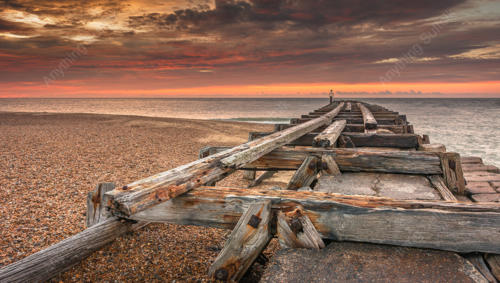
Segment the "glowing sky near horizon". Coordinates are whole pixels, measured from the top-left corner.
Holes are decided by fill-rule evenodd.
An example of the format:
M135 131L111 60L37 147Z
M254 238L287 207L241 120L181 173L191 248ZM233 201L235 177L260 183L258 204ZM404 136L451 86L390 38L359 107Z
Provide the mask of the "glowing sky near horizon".
M79 97L246 96L258 97L277 96L323 96L331 87L342 96L391 97L500 97L500 2L485 0L364 1L360 0L288 0L202 1L91 0L87 1L5 0L0 2L0 97Z

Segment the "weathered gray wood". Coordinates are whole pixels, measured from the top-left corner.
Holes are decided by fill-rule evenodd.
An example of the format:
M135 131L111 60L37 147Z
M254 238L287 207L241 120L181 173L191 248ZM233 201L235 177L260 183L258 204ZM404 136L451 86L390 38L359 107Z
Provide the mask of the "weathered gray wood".
M256 186L262 183L264 180L269 178L273 176L277 171L266 171L260 176L252 182L246 187L250 188ZM253 172L257 172L255 171L250 171Z
M119 219L115 217L111 217L94 225L91 227L75 235L45 249L4 267L0 269L0 282L41 282L49 279L61 272L67 270L72 266L114 240L117 237L135 229L142 227L145 223L142 222L138 223Z
M497 281L486 264L483 258L482 254L475 253L473 254L469 254L464 256L470 263L474 265L474 266L484 277L487 281L489 283L497 283Z
M489 266L492 273L499 282L500 280L500 255L498 254L486 254L485 257L484 257Z
M344 120L339 120L334 122L318 135L314 138L312 145L318 147L334 147L336 143L336 142L346 125L346 121Z
M350 137L348 136L341 135L339 138L338 142L338 146L341 148L355 148L356 146L352 141Z
M255 180L256 176L256 171L248 170L243 172L243 178L247 180ZM249 132L249 136L248 141L251 141L255 139L251 132L250 134Z
M341 172L339 168L332 155L322 155L321 159L322 161L322 166L321 171L322 175L326 175L337 176L341 175Z
M286 248L308 248L317 249L324 248L325 245L320 235L315 228L308 216L304 214L303 209L304 208L298 207L290 212L279 211L277 218L277 231L278 237L281 247Z
M441 167L441 162L439 153L415 151L389 151L371 150L359 148L350 149L348 148L335 148L331 149L311 148L289 149L285 150L277 149L263 156L250 164L251 168L270 170L286 170L299 168L306 157L312 154L317 156L321 156L325 154L331 154L342 172L346 171L353 172L373 172L396 173L415 174L426 175L443 174ZM218 151L222 151L226 149L225 147L214 147Z
M252 203L241 217L232 232L225 244L223 249L210 267L209 272L210 276L218 280L233 282L238 282L258 256L265 248L273 236L270 232L269 222L271 218L271 201L261 201L263 202Z
M164 172L132 183L126 186L127 190L117 189L105 194L109 199L114 214L128 216L175 197L204 184L220 180L244 165L253 161L275 149L317 128L329 123L344 106L341 102L335 109L320 117L303 124L266 136L209 156Z
M366 106L361 103L357 103L357 104L360 109L361 110L364 122L365 129L370 130L372 129L376 129L378 125L377 121L371 112Z
M408 128L412 125L378 125L377 129L388 130L393 133L398 134L410 133ZM347 124L344 131L349 132L365 132L365 126L362 124ZM296 126L297 125L287 124L275 124L275 127L281 130L288 129L288 128ZM320 127L314 132L319 132L323 131L327 127Z
M483 164L483 162L481 158L480 157L468 156L464 156L466 157L461 157L461 163L466 164Z
M105 193L114 189L116 185L113 183L100 183L94 190L88 193L87 200L86 225L87 228L92 226L98 223L103 221L108 218L111 217L110 213L106 209L104 201L105 197Z
M449 189L456 192L460 195L465 195L465 181L464 174L462 170L460 154L452 152L441 153L436 153L440 155L444 181Z
M479 252L500 253L500 204L488 203L489 204L434 201L405 200L394 200L383 198L353 195L349 196L329 193L309 192L300 192L289 190L248 189L203 187L187 193L173 200L137 214L132 217L141 220L230 228L237 222L245 205L262 200L271 200L273 209L288 211L300 204L304 208L304 212L310 219L322 237L340 241L356 241L447 250L462 252Z
M428 178L432 184L439 192L444 200L451 201L457 201L457 199L453 194L448 188L445 183L442 177L437 175L429 175Z
M399 117L392 117L388 118L377 118L377 121L378 125L399 125L401 124L400 119ZM338 116L332 120L335 120L333 121L342 120L346 120L347 125L348 124L363 124L364 122L362 117L351 118L339 117ZM298 124L303 123L315 118L310 117L308 118L295 118L290 120L290 124Z
M315 179L318 173L318 162L321 160L315 156L307 156L302 163L295 173L291 178L287 186L287 190L296 190L302 187L306 187L310 186Z

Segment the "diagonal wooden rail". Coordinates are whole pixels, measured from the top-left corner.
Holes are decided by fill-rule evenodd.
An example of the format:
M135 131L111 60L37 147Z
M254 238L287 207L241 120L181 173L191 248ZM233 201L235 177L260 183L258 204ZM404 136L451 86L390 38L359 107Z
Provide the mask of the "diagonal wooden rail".
M116 215L129 216L153 206L178 196L192 189L207 183L219 180L230 174L236 169L259 158L275 149L288 143L320 127L331 123L332 119L342 110L344 103L340 103L330 112L307 122L246 143L190 163L133 183L120 189L116 189L106 194L109 205Z

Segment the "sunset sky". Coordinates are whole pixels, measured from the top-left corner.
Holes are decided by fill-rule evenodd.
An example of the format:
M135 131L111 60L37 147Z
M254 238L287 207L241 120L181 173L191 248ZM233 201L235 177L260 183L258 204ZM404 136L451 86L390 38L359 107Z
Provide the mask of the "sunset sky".
M234 97L323 96L332 88L342 97L500 97L500 1L476 0L429 0L413 1L391 0L319 0L175 1L171 0L161 1L92 1L5 0L0 2L0 97L192 97L229 96Z

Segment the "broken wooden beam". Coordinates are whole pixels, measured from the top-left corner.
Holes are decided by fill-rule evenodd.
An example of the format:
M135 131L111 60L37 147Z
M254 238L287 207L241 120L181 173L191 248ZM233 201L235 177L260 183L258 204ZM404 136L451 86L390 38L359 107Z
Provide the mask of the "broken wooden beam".
M279 211L277 217L277 233L279 242L282 248L303 248L320 249L326 247L320 235L307 215L304 215L303 208L299 206L292 211L288 212Z
M331 154L342 172L372 172L413 174L428 175L442 175L441 161L439 153L415 151L379 151L360 148L337 148L327 149L310 147L310 148L277 149L250 163L250 168L243 167L239 169L249 169L256 168L260 170L289 170L298 169L308 155L314 155L320 157L325 154ZM217 152L225 150L227 147L214 147Z
M218 280L229 282L238 282L255 260L268 244L272 237L270 230L269 223L272 217L271 210L271 202L267 200L250 204L239 220L225 244L223 249L210 267L209 272L210 276Z
M296 126L243 144L178 167L129 184L123 189L116 189L106 194L109 199L109 205L117 215L128 216L168 200L204 184L220 180L242 166L253 161L279 147L303 135L331 122L343 106L341 102L335 109L318 118Z
M313 182L315 180L319 170L318 165L320 161L319 157L313 156L307 156L304 160L300 166L291 178L287 186L287 190L296 190L303 187L309 187Z
M363 104L361 103L357 103L357 104L360 109L362 113L365 129L368 130L376 129L378 125L377 121L370 110Z
M334 122L323 131L314 138L312 145L318 147L334 147L337 141L337 140L344 129L346 125L346 121L344 120L340 120Z
M332 155L328 155L324 154L321 158L322 163L321 166L321 171L322 175L338 176L342 174L339 168Z
M166 222L187 225L197 225L232 228L243 213L243 207L257 201L270 200L274 210L290 211L300 204L304 209L304 214L308 216L321 236L332 240L366 242L447 250L459 252L479 252L500 253L500 204L486 203L468 203L439 201L395 200L377 197L311 192L300 192L289 190L250 189L203 187L191 191L173 200L134 215L132 219L154 222Z
M111 215L107 210L104 201L105 197L105 193L114 189L116 185L113 183L99 183L96 189L88 193L87 200L86 225L87 228L91 227L100 222L110 217Z

